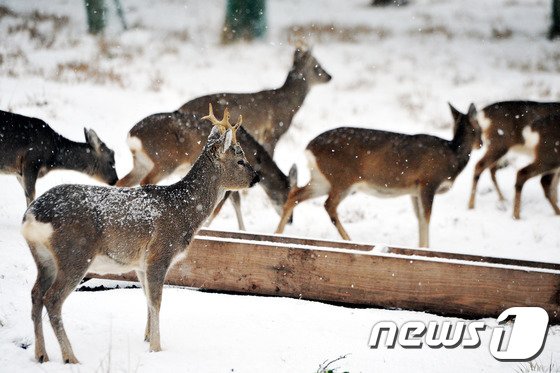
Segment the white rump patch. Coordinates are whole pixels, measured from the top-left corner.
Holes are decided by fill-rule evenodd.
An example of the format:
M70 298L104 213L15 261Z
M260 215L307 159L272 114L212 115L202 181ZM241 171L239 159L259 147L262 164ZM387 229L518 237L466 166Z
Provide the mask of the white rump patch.
M48 246L51 237L54 231L51 223L45 223L37 221L35 217L32 213L27 213L25 217L25 221L22 226L21 231L22 234L26 240L37 245Z
M484 111L484 110L477 112L477 120L480 126L482 131L484 132L491 126L492 122L486 115Z
M540 140L540 136L539 132L535 131L534 132L530 126L526 126L523 130L522 134L524 139L524 143L525 147L532 149L533 149L538 145Z
M308 166L310 173L310 184L313 190L313 195L319 195L328 194L331 188L330 183L320 170L317 164L316 159L313 153L309 150L305 150L305 154L308 161Z
M129 147L131 151L141 151L143 147L142 144L142 142L138 137L129 135L127 139L127 144Z
M537 131L533 131L530 126L526 126L522 131L522 135L524 140L523 144L513 146L511 149L515 152L527 155L531 157L535 157L535 150L538 145L540 141L540 135Z

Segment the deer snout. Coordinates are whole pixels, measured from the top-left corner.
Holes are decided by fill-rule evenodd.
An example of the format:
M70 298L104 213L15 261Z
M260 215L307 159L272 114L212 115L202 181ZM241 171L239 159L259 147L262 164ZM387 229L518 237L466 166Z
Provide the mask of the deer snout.
M261 179L260 175L256 172L254 172L254 174L253 178L250 183L250 187L252 187L260 181Z
M115 177L108 182L108 185L112 186L116 185L119 180L119 179L115 174Z

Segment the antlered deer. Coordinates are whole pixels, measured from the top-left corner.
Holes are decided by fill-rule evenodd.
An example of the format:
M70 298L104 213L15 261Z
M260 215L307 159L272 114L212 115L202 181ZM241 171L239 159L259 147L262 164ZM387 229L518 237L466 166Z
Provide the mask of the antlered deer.
M242 121L231 127L227 110L222 121L218 121L212 115L208 118L217 126L212 131L205 147L190 171L181 181L168 186L156 186L152 185L136 188L121 188L75 185L64 185L56 187L45 193L30 205L23 219L22 232L29 246L38 270L37 280L32 290L32 315L35 331L35 357L40 363L48 360L44 342L42 324L42 310L44 305L61 348L64 363L77 363L61 319L62 304L88 271L95 273L122 273L135 270L148 300L148 318L145 337L150 344L150 351L160 351L159 314L164 280L169 267L187 252L190 242L201 225L208 217L226 190L237 190L249 187L258 182L258 175L246 161L242 148L236 143L235 132Z
M526 139L533 139L530 141L526 140L524 145L532 147L531 151L534 157L533 162L518 171L515 186L515 196L513 217L520 220L521 198L522 188L527 180L535 176L541 175L541 183L546 197L556 214L560 216L560 209L557 203L557 196L558 182L560 175L560 112L550 116L538 119L525 128L523 134Z
M93 130L84 129L86 143L80 143L72 141L55 132L50 126L40 119L28 117L0 110L0 172L16 175L24 190L28 205L34 200L36 180L52 170L59 169L73 170L85 173L107 184L114 185L118 179L115 169L114 152L104 144Z
M243 113L244 117L244 127L272 156L276 145L280 138L289 128L293 118L300 108L312 86L330 81L331 77L320 65L318 61L313 57L310 51L297 48L294 54L293 65L283 86L277 89L267 90L254 93L221 93L204 96L194 99L184 104L179 111L189 114L204 116L210 102L220 109L229 108L233 116Z
M129 132L127 141L133 156L133 169L124 177L117 182L117 186L133 186L139 183L142 185L155 184L172 174L178 172L186 172L195 161L203 148L204 140L211 131L212 125L196 115L186 114L177 111L169 113L162 113L151 115L137 123ZM242 127L237 132L237 139L244 150L248 161L260 175L261 179L260 183L276 210L280 215L291 186L296 185L297 171L293 168L288 177L281 171L266 150ZM240 229L245 229L242 219L239 192L232 192L231 199L235 209ZM223 199L212 218L216 215L226 198Z
M472 104L467 115L461 113L450 105L454 123L454 136L451 141L428 135L411 135L368 129L343 127L328 131L318 136L309 143L306 150L312 177L306 186L293 188L290 192L276 233L282 233L295 205L305 200L327 194L325 208L341 236L346 240L350 239L337 216L337 207L341 201L353 191L362 191L382 197L393 197L403 195L411 195L414 209L419 222L419 245L427 247L429 243L429 225L434 194L448 191L455 179L468 163L472 149L480 144L480 133L476 119L476 110Z
M535 120L560 112L560 102L508 101L504 101L489 105L480 110L478 116L478 121L483 133L483 138L487 149L485 155L476 163L471 193L468 206L472 210L475 206L476 191L480 176L486 168L490 168L491 178L501 201L505 200L496 179L496 174L499 164L499 160L511 150L526 153L532 156L534 155L533 149L535 144L535 138L530 130L531 125ZM544 175L542 181L546 194L550 180L550 176Z

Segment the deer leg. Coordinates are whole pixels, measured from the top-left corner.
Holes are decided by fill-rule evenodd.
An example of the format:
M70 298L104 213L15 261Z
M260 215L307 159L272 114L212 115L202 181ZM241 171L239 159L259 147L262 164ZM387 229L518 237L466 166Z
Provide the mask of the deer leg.
M154 265L149 266L146 272L147 297L149 310L149 334L150 352L156 352L161 351L159 320L159 314L161 305L163 286L167 270L171 261L169 260L164 260L165 264L159 261L154 261Z
M500 148L495 148L489 147L489 148L485 155L476 164L474 173L473 178L473 182L469 201L468 208L473 210L475 206L476 192L478 183L480 176L485 169L494 165L501 157L507 153L508 149Z
M246 231L245 226L243 220L241 208L241 204L240 193L238 192L232 192L230 196L230 200L234 208L238 222L239 230Z
M64 328L61 315L62 304L68 296L78 285L86 273L89 263L85 260L82 262L74 263L69 270L60 269L57 273L54 282L46 292L43 298L43 301L48 313L51 325L61 348L63 361L66 363L79 363L73 352L72 348ZM82 257L87 258L87 256Z
M347 193L336 190L331 190L326 201L324 206L331 219L331 221L336 227L338 231L342 238L346 240L350 240L349 235L343 227L338 217L337 208L341 201L346 197Z
M490 169L491 179L498 195L499 199L501 202L505 201L504 195L503 194L498 184L496 176L496 173L498 169L497 162L490 167Z
M147 299L148 299L147 289L146 274L144 271L137 270L136 273L138 279L141 285L143 291ZM149 342L150 338L150 308L148 304L147 311L147 320L145 330L144 341Z
M41 257L35 254L36 250L33 244L30 245L37 267L38 272L36 281L31 292L32 300L32 320L34 325L35 341L35 357L37 361L41 363L49 361L45 346L42 321L43 297L48 288L52 285L56 272L54 264L47 261L43 262Z
M558 172L550 173L544 174L541 178L541 184L543 188L545 196L550 203L556 215L560 215L560 209L557 203L557 188Z
M421 220L420 208L419 203L420 205L419 198L416 196L412 195L411 198L412 203L414 211L418 221L418 236L419 238L422 234L422 230L420 222Z
M419 247L429 247L429 226L430 222L433 203L435 192L432 188L421 188L418 198L418 202L419 242Z
M282 215L279 223L275 232L277 234L283 233L285 226L291 218L294 209L296 205L306 200L313 198L318 197L324 194L322 191L315 187L310 183L303 187L296 187L291 189L289 193L286 201L284 205Z
M521 193L524 185L526 181L533 177L551 170L552 169L543 164L537 159L534 163L532 163L518 171L517 176L515 187L515 195L514 206L513 219L520 220Z
M209 218L207 220L205 224L205 226L209 226L215 218L219 213L223 207L223 206L228 198L230 197L231 191L226 191L221 201L217 204Z
M163 169L162 167L156 164L149 172L140 182L140 185L154 185L156 184L163 179L171 174L171 172Z

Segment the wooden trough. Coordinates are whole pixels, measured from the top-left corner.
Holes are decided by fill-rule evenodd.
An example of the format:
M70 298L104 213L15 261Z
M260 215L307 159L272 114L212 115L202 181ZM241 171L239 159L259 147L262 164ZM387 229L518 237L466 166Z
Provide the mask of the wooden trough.
M288 297L341 303L352 305L406 309L467 318L496 317L505 309L515 306L538 306L547 310L552 324L560 324L560 264L546 263L436 252L426 250L383 247L346 242L317 240L258 234L201 230L191 245L188 256L170 269L165 283L216 291ZM122 275L106 276L88 275L92 277L137 281L134 272Z

